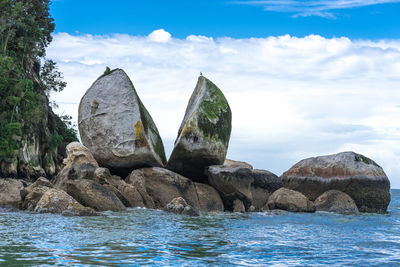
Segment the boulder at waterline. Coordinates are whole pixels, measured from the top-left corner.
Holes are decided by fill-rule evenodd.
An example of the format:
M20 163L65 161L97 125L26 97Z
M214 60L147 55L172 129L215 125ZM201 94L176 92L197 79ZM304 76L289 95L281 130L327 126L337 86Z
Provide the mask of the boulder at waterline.
M316 211L324 211L340 213L346 214L349 213L358 213L358 209L354 201L350 196L343 192L336 190L330 190L325 192L314 201L314 204L316 208Z
M251 170L246 167L233 167L221 165L217 165L211 166L207 169L208 180L209 184L213 187L219 192L224 203L225 209L229 211L234 211L234 202L237 198L242 202L247 210L250 206L252 202L251 184L253 183L254 179L251 175Z
M260 211L264 207L267 202L270 195L277 190L283 187L283 183L281 179L276 175L271 172L264 170L255 169L251 171L251 176L254 180L252 184L251 183L252 203L255 211Z
M125 72L121 69L116 69L99 77L87 91L81 100L79 107L78 123L80 135L83 143L91 152L98 163L103 166L122 174L128 174L135 168L146 166L163 166L166 162L163 144L156 126L152 118L140 99L131 81Z
M199 182L206 182L207 178L204 173L205 168L212 165L218 165L223 164L227 152L231 131L231 124L232 114L228 103L220 89L209 80L200 75L195 89L189 101L183 120L179 129L175 145L168 162L167 168L193 180Z
M34 211L38 213L61 213L68 216L94 216L99 214L92 209L88 207L84 207L73 198L64 191L60 189L53 188L46 191L40 199L35 207Z
M155 167L151 168L144 168L135 170L126 178L126 182L134 186L142 196L143 202L147 208L162 209L175 198L180 197L184 198L188 204L197 209L200 207L199 202L194 184L191 180L178 174L166 169Z
M21 198L20 192L25 186L24 182L21 180L14 179L8 178L2 179L4 178L0 178L0 207L5 207L18 208Z
M272 193L283 186L283 184L279 177L272 173L264 170L253 170L246 166L239 165L218 165L214 166L210 166L207 170L208 180L209 184L215 188L220 194L223 200L226 211L234 211L234 200L239 199L244 205L247 212L252 204L257 212L264 207L271 193Z
M390 202L390 183L388 178L382 168L372 160L362 155L352 152L343 152L337 154L315 157L302 160L296 164L282 175L281 178L286 188L292 189L300 192L305 195L312 201L325 192L333 189L341 191L349 195L355 202L360 212L385 212Z
M244 205L242 201L238 199L235 199L233 202L233 206L232 210L233 212L237 212L244 213L246 210Z
M82 206L90 207L98 211L104 211L108 210L115 211L121 211L125 210L125 207L118 197L109 189L104 186L97 183L91 180L83 179L76 180L70 180L66 182L66 192L79 202Z
M187 203L182 197L177 197L179 198L174 198L171 202L167 204L166 209L167 211L172 212L178 214L194 216L198 216L200 215L199 211L194 208L188 204Z
M281 188L276 191L272 193L268 200L267 205L269 210L279 209L294 212L314 212L315 208L314 203L309 200L302 193L292 190L285 188Z
M198 183L195 182L194 185L195 186L199 202L199 209L204 212L223 212L224 210L224 206L221 198L217 191L212 187L206 184Z
M35 182L24 188L20 191L21 198L20 207L23 210L33 211L35 208L37 204L46 191L47 191L54 187L52 183L47 179L43 177L39 177Z

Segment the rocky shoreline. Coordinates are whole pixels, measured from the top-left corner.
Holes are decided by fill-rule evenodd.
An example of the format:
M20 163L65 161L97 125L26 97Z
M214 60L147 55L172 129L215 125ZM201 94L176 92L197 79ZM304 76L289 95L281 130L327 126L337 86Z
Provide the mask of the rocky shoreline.
M307 212L324 211L344 213L371 212L385 212L390 202L390 182L382 168L371 159L353 152L346 152L302 160L280 176L265 170L255 170L250 164L226 159L231 129L232 114L228 103L220 89L205 77L200 76L187 108L170 159L166 160L163 144L153 120L141 101L131 81L123 70L117 69L105 73L97 79L82 98L79 108L79 129L83 144L76 142L70 143L66 148L67 157L62 170L50 180L42 177L33 182L9 178L0 178L0 207L6 206L38 213L57 213L69 216L95 216L106 210L122 211L129 207L143 207L194 216L212 212L255 212L278 209L294 212Z

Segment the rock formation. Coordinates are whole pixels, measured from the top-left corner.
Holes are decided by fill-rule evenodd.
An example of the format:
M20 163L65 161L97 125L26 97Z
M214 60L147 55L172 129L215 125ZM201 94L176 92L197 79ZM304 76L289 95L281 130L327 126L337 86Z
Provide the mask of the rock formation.
M206 182L207 178L204 173L205 168L212 165L222 165L225 159L229 142L231 131L231 111L228 103L220 89L209 80L202 76L200 76L194 91L190 99L182 122L178 132L178 136L175 142L175 145L167 165L167 168L193 180L199 182Z
M252 205L255 211L259 211L264 207L270 194L282 187L283 184L279 177L272 173L264 170L253 170L246 165L240 164L232 164L228 165L221 165L211 166L207 169L208 181L210 185L217 189L223 199L226 210L230 211L234 211L239 199L244 206L246 211L248 211Z
M167 211L172 212L178 214L193 216L198 216L201 214L197 210L188 204L187 203L182 197L177 197L179 198L174 198L171 202L167 204L166 209Z
M98 163L103 166L123 175L129 174L135 168L147 166L163 166L166 162L163 144L157 129L152 118L140 99L131 81L125 72L120 69L116 69L108 73L106 73L97 79L82 98L79 107L79 115L78 122L80 135L83 143L91 152Z
M390 202L390 183L383 169L376 163L372 160L362 155L352 152L343 152L337 154L310 158L300 161L287 171L281 177L286 188L292 189L300 192L305 195L312 201L325 192L333 189L341 191L349 195L355 202L360 212L385 212Z
M315 212L315 207L313 202L309 201L306 196L305 196L299 192L285 188L281 188L274 192L269 198L267 204L268 209L272 210L275 209L279 209L294 212Z
M353 199L347 194L337 190L330 190L325 192L320 196L316 199L314 203L317 211L324 211L340 213L346 214L349 213L358 213L358 209Z

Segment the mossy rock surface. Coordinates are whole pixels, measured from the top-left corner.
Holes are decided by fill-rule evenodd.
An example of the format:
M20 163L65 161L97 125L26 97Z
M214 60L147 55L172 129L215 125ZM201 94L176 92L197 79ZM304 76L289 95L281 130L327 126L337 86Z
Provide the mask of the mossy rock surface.
M207 178L204 172L206 167L213 165L219 165L224 163L228 147L231 131L232 112L225 97L219 88L204 76L200 76L195 89L189 101L183 120L179 129L178 134L173 151L167 165L168 168L185 176L195 181L206 182Z
M79 130L82 142L90 151L98 163L102 166L109 168L119 174L129 174L133 169L148 166L163 166L166 162L164 147L157 128L152 118L140 99L131 81L125 72L121 69L116 69L99 77L87 91L83 97L79 106Z

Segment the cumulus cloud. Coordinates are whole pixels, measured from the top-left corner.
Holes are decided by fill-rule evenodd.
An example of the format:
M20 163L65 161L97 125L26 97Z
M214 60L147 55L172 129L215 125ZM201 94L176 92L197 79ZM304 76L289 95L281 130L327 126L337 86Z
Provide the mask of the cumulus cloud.
M306 157L352 150L373 158L385 169L394 186L400 188L400 96L399 92L400 72L400 40L356 41L344 37L328 39L315 35L298 38L287 35L274 37L241 39L225 38L212 38L192 35L182 39L172 38L169 34L166 42L154 41L151 36L159 35L159 30L147 36L113 35L107 36L56 34L46 54L57 62L68 83L66 90L51 97L61 106L59 112L71 113L76 121L79 101L85 92L106 67L123 68L131 78L140 96L156 123L166 146L167 155L171 152L175 138L187 104L200 72L220 87L229 101L233 114L233 128L228 157L252 163L255 167L271 170L279 175L298 161Z
M318 16L330 18L335 18L335 14L331 11L342 9L348 9L361 7L381 4L394 3L399 3L400 0L334 0L312 1L290 0L255 0L253 1L235 1L234 3L238 4L253 5L263 6L266 11L284 12L293 13L295 14L294 17L303 16Z

